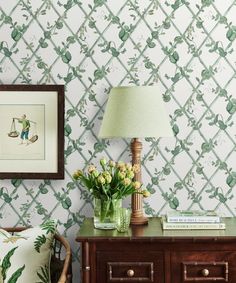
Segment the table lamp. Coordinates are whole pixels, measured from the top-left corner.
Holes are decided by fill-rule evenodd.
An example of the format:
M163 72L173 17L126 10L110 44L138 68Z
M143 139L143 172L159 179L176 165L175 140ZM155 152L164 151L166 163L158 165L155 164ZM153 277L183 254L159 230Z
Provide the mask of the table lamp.
M157 86L130 86L126 87L115 87L111 89L108 100L99 134L99 138L132 138L131 144L132 164L140 164L140 171L134 175L134 180L141 182L141 156L142 144L139 140L139 138L153 137L157 138L162 137L173 136L173 134L160 92ZM131 219L131 224L138 225L148 224L148 220L143 213L142 201L143 195L136 193L132 195L131 206L132 210Z

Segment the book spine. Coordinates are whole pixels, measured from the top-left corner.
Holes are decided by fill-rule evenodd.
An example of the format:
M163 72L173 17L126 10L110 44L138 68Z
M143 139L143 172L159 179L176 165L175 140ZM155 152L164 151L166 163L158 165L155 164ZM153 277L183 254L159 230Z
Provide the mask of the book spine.
M183 223L187 222L194 223L220 223L220 217L216 216L203 216L199 217L189 216L191 217L185 216L184 217L178 216L167 216L167 222L172 223Z
M203 230L220 229L225 229L225 223L171 223L163 222L162 225L163 225L163 229L170 230L177 230L184 229L195 230L199 229Z

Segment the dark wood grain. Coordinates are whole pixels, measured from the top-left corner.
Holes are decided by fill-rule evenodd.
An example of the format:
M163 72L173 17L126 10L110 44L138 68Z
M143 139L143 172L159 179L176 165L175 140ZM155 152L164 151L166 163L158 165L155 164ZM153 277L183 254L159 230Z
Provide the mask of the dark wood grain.
M89 253L82 255L82 262L86 262L89 272L83 280L82 283L96 283L125 282L168 283L203 282L207 283L216 282L221 283L225 282L232 283L236 282L236 218L223 218L226 224L226 230L195 230L163 231L161 227L160 218L149 218L149 225L139 226L131 226L127 233L119 233L115 230L99 230L93 228L93 218L87 218L84 222L80 229L76 238L76 241L81 243L83 249L89 244ZM129 275L135 273L132 277L127 276Z

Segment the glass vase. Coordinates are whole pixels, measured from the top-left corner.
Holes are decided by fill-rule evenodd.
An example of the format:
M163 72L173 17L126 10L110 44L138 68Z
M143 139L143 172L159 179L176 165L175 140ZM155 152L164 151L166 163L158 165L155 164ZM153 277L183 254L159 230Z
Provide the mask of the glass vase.
M107 200L94 198L94 227L98 229L115 229L116 227L116 212L122 205L122 200L120 199L109 199Z

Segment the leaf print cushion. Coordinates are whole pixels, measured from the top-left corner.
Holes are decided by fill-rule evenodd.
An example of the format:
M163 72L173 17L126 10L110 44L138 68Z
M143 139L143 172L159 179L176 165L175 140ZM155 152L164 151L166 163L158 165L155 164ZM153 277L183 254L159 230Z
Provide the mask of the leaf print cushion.
M51 248L53 245L54 236L56 231L56 226L57 222L54 220L49 220L44 223L35 227L26 229L26 230L12 234L0 228L0 283L50 283L50 270Z

